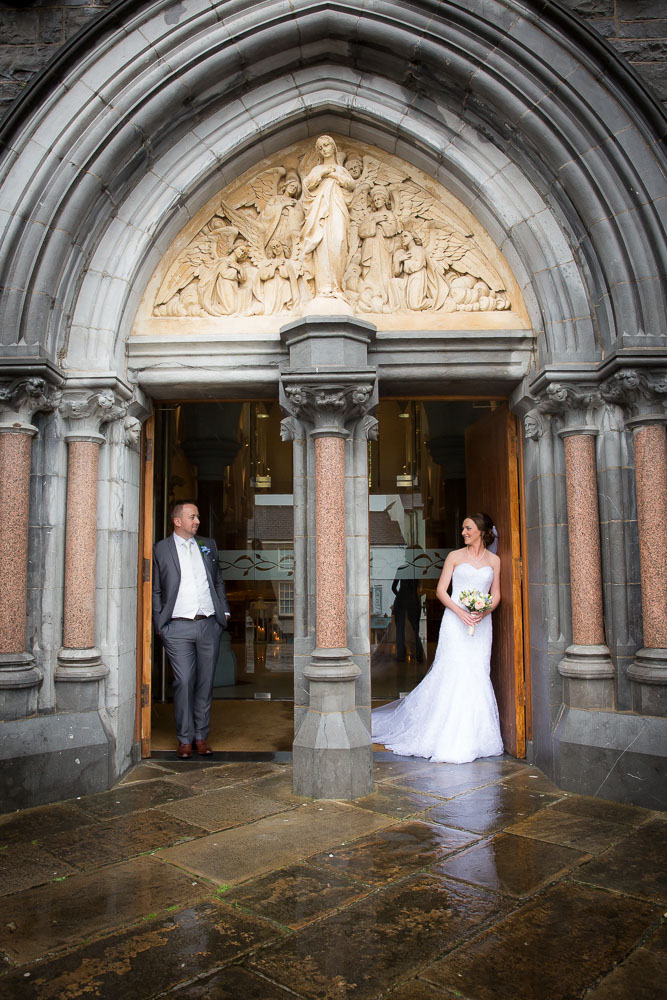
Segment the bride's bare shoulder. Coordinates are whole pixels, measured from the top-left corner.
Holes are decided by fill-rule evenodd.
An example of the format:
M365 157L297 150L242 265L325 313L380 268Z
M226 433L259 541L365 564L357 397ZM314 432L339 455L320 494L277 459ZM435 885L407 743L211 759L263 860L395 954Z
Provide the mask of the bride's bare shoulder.
M465 546L458 549L454 549L449 552L448 558L450 561L451 565L455 566L464 560L467 551Z

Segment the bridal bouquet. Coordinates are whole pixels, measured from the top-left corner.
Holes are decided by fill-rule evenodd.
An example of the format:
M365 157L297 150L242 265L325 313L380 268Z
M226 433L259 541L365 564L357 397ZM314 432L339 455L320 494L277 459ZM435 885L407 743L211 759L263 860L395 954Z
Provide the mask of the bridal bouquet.
M459 602L470 612L480 612L492 607L492 596L488 593L483 593L476 589L460 591ZM471 624L468 628L468 633L470 636L474 635L475 626Z

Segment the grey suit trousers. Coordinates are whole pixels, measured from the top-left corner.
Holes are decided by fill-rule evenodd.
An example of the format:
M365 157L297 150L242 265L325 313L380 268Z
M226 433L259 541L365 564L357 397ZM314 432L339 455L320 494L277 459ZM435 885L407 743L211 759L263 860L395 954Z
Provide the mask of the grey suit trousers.
M195 740L206 740L209 730L214 675L223 628L212 616L198 621L172 619L161 629L160 636L171 665L174 677L174 711L177 734L180 743L191 743Z

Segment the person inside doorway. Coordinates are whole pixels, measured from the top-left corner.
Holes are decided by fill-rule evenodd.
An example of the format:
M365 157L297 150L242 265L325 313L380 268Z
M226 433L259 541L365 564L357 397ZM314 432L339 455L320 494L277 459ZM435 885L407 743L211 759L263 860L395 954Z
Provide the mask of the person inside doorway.
M172 509L173 534L155 544L153 556L153 593L152 611L154 627L164 646L174 675L173 693L175 722L179 744L176 755L184 760L193 756L193 745L200 756L214 753L207 741L209 730L214 677L222 633L226 628L230 612L220 568L216 544L213 539L196 537L200 522L197 504L180 500Z
M414 577L406 578L401 578L397 575L392 584L392 591L395 596L392 611L395 620L396 638L396 659L402 663L406 658L406 637L405 633L406 617L411 626L414 636L416 661L421 664L424 659L424 652L419 633L419 627L422 607L418 581Z

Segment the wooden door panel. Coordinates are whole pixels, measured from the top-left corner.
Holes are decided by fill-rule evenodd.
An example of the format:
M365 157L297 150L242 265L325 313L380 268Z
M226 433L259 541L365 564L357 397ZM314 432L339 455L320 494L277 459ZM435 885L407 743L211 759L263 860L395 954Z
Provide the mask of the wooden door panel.
M501 560L501 604L494 614L491 674L499 710L502 736L506 750L516 757L525 757L525 696L524 692L521 563L516 420L504 403L466 429L466 469L467 509L469 513L486 512L493 518L499 534L498 554Z
M153 452L155 429L155 419L152 415L144 425L142 437L142 476L140 506L138 588L137 676L137 736L140 741L142 758L150 757L151 722L152 634L151 609L152 595L152 569L154 470Z

